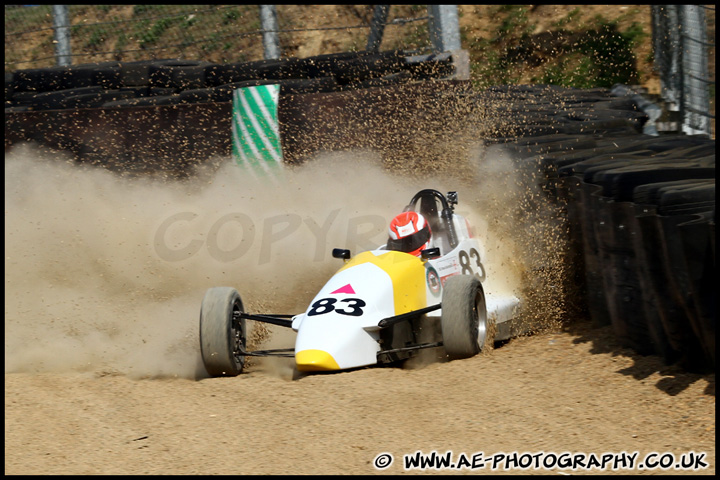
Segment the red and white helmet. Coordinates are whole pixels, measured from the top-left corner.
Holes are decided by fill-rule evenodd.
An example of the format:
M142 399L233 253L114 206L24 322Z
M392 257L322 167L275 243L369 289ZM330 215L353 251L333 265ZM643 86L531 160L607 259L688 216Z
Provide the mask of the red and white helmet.
M413 211L407 211L398 215L390 222L389 231L389 237L386 248L390 250L402 251L419 257L421 251L429 247L431 235L431 230L429 225L423 215Z

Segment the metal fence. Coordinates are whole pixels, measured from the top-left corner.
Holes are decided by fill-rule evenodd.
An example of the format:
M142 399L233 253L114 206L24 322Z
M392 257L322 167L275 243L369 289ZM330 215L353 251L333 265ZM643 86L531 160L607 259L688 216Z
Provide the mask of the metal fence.
M128 61L171 58L212 61L217 63L249 61L278 56L289 57L362 50L369 46L379 27L384 49L401 48L409 52L426 53L437 50L437 39L444 40L442 8L451 6L407 5L337 5L344 16L318 16L313 5L275 5L272 17L261 15L263 5L51 5L22 6L5 5L5 72L21 69L111 61ZM687 5L652 5L654 61L661 78L662 94L667 109L677 115L677 131L714 136L715 66L715 8L711 6ZM268 47L268 25L273 25L277 50ZM383 13L379 24L377 15L378 10ZM309 54L305 48L314 48Z
M690 5L653 5L652 9L654 60L655 66L661 77L661 95L665 102L668 110L677 112L678 129L687 134L708 135L714 137L715 57L715 8L710 6Z
M265 30L259 5L79 5L57 6L53 5L19 6L5 5L5 71L32 68L111 61L130 61L169 58L212 61L217 63L261 60L267 55L263 47ZM277 41L283 57L303 56L365 49L373 20L374 5L338 5L338 16L314 16L313 5L276 5L274 9ZM384 49L402 48L426 53L431 44L428 32L428 10L426 5L394 5L387 8ZM298 36L322 51L303 54L304 45L296 44ZM338 21L340 13L345 17L343 22Z

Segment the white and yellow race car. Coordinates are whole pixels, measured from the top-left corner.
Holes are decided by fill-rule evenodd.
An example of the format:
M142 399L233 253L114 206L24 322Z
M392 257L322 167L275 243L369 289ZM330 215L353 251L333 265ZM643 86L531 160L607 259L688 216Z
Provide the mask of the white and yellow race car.
M431 226L433 246L422 251L420 256L388 249L389 244L352 256L349 250L333 249L333 257L344 260L344 264L327 282L310 303L306 311L297 315L246 314L239 292L231 287L213 287L206 292L200 311L200 341L202 360L210 376L236 376L242 372L247 356L282 356L294 358L297 372L318 372L339 371L382 364L401 362L413 356L421 349L442 348L450 360L472 357L496 341L505 340L513 336L513 320L518 317L519 299L514 296L493 296L483 289L486 278L482 244L472 233L467 220L453 210L458 201L455 191L444 195L437 190L425 189L415 195L404 210L420 212ZM246 319L287 327L297 332L294 348L250 351L246 347Z

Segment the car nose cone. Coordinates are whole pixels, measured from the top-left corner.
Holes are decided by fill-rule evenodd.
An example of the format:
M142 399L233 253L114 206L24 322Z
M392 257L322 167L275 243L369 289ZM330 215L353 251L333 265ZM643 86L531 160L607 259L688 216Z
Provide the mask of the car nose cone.
M299 371L322 371L339 370L340 368L334 358L328 353L321 350L310 349L300 351L295 354L296 366Z

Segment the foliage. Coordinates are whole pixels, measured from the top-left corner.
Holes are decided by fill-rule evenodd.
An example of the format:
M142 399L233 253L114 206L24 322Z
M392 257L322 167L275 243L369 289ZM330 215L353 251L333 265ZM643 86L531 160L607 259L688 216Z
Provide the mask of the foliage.
M609 21L598 15L594 21L585 25L578 25L576 19L580 12L576 7L561 19L553 23L550 31L534 34L535 25L530 22L526 6L502 5L492 11L498 18L496 22L498 26L490 39L479 39L468 42L475 82L480 87L502 84L517 83L523 76L534 83L552 84L578 88L611 87L616 83L637 84L641 81L634 49L649 35L637 21L622 31L617 21Z

